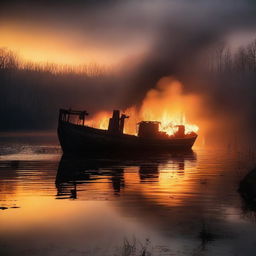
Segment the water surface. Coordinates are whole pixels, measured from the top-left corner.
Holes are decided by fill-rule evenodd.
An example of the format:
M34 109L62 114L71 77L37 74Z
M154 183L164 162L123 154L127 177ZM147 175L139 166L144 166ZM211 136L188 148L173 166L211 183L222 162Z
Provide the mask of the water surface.
M195 147L192 152L131 155L128 151L126 155L112 156L88 156L71 158L62 156L58 143L39 142L24 142L12 140L1 143L0 152L0 255L131 255L142 255L143 251L148 255L256 255L256 229L254 212L249 210L237 191L241 179L254 165L254 155L248 151L231 150L227 148L215 148ZM210 235L204 238L202 232Z

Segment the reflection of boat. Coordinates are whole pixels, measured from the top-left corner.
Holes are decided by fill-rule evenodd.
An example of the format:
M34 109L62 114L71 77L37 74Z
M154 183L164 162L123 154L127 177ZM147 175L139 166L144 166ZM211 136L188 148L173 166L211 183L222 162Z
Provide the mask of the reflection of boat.
M91 127L84 125L85 116L88 115L86 111L78 111L61 109L59 114L58 135L61 146L64 153L77 153L93 151L99 151L138 150L136 151L147 150L184 150L191 149L197 137L197 134L193 132L186 134L184 125L177 126L177 132L170 136L164 132L159 131L160 122L144 121L139 123L138 136L125 134L123 133L124 123L125 119L129 117L123 114L120 117L120 112L114 109L112 118L110 118L108 130L104 130ZM71 120L74 115L77 119L75 123Z
M59 163L58 171L56 177L57 198L77 198L77 190L80 185L88 183L89 184L100 182L100 179L107 179L111 183L114 194L119 194L122 189L125 188L125 181L124 174L127 167L131 166L136 169L137 166L140 180L142 183L156 181L159 175L159 165L172 161L175 165L175 169L179 171L184 171L186 161L193 162L196 160L196 156L193 151L188 151L185 153L152 153L131 154L128 156L122 153L108 154L97 154L97 158L93 155L82 156L77 156L63 155Z

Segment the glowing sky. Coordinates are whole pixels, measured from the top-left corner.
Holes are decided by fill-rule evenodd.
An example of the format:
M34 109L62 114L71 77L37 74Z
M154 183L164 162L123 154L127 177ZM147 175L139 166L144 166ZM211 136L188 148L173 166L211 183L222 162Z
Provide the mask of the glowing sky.
M0 47L5 47L17 53L20 58L25 61L29 61L39 63L47 62L52 63L72 65L78 65L94 63L98 63L102 65L116 65L129 58L142 53L147 49L146 42L138 39L133 40L128 44L123 44L118 47L111 47L110 45L104 46L96 42L92 42L92 39L86 41L86 34L81 38L76 32L68 30L65 31L54 28L35 27L30 25L13 24L9 23L0 26Z
M154 1L99 1L73 1L69 3L65 1L53 1L53 5L46 5L40 2L18 1L0 1L0 47L6 47L18 53L23 59L27 61L77 65L81 64L96 63L104 65L114 65L135 58L141 59L145 54L152 53L152 49L157 41L170 41L169 48L180 46L180 41L190 44L191 36L196 35L203 40L206 31L212 34L212 38L216 39L223 34L223 27L227 27L227 31L241 29L245 26L249 29L254 23L254 15L252 6L248 6L241 1L237 1L236 5L225 4L221 2L199 1L195 4L188 1L169 1L161 0L158 4Z

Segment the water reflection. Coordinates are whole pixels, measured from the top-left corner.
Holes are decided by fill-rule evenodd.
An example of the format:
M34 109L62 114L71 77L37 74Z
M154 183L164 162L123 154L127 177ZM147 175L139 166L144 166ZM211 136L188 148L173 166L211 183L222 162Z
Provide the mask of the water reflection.
M133 235L142 242L149 237L154 245L168 246L169 254L174 255L197 255L201 253L208 255L234 255L235 251L247 253L240 255L248 255L249 250L253 251L254 245L250 244L247 250L243 246L248 244L247 237L255 235L255 227L252 223L252 218L244 218L241 201L237 189L242 173L241 166L247 166L247 159L237 161L237 155L231 155L226 152L214 150L208 151L204 150L193 152L170 154L171 153L132 155L104 155L80 157L71 157L41 153L34 154L31 146L30 154L8 155L6 159L0 159L0 207L4 207L0 214L1 229L0 234L0 241L5 241L6 246L3 255L49 255L48 248L50 244L54 244L55 251L50 255L69 255L70 247L73 251L72 255L85 255L89 248L101 246L102 252L97 254L93 252L89 255L122 255L114 252L105 253L107 247L111 249L121 245L125 236L130 240ZM12 248L13 240L18 241ZM30 247L30 252L25 250ZM153 255L163 255L157 253Z
M161 172L160 168L164 169L165 165L171 165L174 169L177 175L183 175L185 168L185 162L190 165L196 161L196 155L192 150L184 153L168 154L144 154L127 157L127 155L123 156L109 155L99 156L95 157L89 156L72 157L63 155L60 161L55 181L57 190L56 199L77 199L78 195L78 191L81 184L98 183L103 179L112 184L113 195L119 195L121 191L125 188L127 182L125 176L126 171L129 172L129 167L134 168L132 169L137 171L141 183L159 182L159 173Z

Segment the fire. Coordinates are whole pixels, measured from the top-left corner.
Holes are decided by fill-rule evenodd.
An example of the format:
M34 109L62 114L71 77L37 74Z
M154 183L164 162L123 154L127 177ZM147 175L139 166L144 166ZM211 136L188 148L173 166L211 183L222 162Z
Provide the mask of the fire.
M184 114L181 117L180 123L178 120L174 120L170 122L171 119L167 116L165 116L161 119L160 123L161 122L160 130L167 133L168 135L172 135L178 130L177 125L184 125L185 127L185 134L188 134L193 132L197 133L199 129L199 127L198 126L194 124L190 124L186 122L186 118Z
M109 118L111 117L111 112L102 111L102 112L97 113L93 118L88 121L87 120L87 125L88 125L95 128L103 129L107 129L108 127Z
M160 130L167 133L168 135L172 135L178 130L177 125L185 125L185 134L188 134L192 132L198 132L199 128L198 126L189 122L189 118L194 118L200 101L198 96L189 94L185 95L183 92L181 83L169 77L165 77L160 80L155 88L148 91L140 108L133 106L125 110L124 113L129 116L125 125L125 133L132 134L137 134L137 123L143 120L148 121L157 121L161 123ZM102 129L108 129L108 121L111 116L111 112L98 112L89 122L90 125Z

